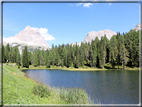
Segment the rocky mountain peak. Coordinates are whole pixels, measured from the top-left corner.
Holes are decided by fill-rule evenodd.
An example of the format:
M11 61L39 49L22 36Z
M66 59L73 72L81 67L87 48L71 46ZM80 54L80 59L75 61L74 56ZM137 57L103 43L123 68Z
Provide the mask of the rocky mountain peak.
M30 29L31 27L29 25L24 28L26 29Z
M13 44L13 43L20 44L24 44L28 46L39 47L40 47L45 50L48 49L52 48L48 45L48 44L45 39L42 35L38 29L39 28L33 28L29 26L26 26L24 30L19 32L18 34L15 34L15 37L4 38L3 41L3 42Z
M95 39L97 36L99 40L100 40L102 36L106 35L106 37L110 40L112 36L117 34L117 33L108 29L104 29L106 30L97 31L99 32L93 31L88 33L85 38L83 42L86 43L86 42L89 43L87 42L91 43L91 41Z
M142 30L142 23L141 23L137 25L136 26L133 30L139 31L137 30Z

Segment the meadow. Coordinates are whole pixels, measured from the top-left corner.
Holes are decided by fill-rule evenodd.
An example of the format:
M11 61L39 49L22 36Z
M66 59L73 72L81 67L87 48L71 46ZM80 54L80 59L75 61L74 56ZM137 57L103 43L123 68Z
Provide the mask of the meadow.
M3 66L3 103L4 105L22 104L91 104L93 103L90 98L87 94L85 90L77 88L66 88L50 87L50 86L45 84L39 83L29 78L25 77L25 75L23 71L22 73L20 69L16 69L18 68L16 64L14 67L12 63L7 65L5 63Z

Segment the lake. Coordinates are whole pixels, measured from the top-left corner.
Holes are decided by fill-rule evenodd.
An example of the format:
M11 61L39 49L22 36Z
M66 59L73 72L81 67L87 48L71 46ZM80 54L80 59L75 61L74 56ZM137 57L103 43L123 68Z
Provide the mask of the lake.
M51 86L52 87L67 87L76 87L84 89L88 94L89 95L96 100L94 103L109 104L138 104L139 102L139 72L138 70L134 71L131 70L127 71L115 70L99 71L74 71L54 70L49 70L45 69L47 70L25 70L24 72L26 73L27 77L34 79L34 80L39 81Z

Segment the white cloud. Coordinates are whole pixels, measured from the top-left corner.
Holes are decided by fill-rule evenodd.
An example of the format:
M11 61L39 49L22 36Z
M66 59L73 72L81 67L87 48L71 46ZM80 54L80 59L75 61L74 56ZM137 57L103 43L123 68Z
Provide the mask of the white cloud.
M81 3L76 3L76 5L77 7L83 4Z
M91 3L86 3L82 6L85 7L90 8L90 6L94 5Z
M48 34L48 29L44 28L39 28L41 29L37 28L31 28L36 31L36 30L40 30L39 31L41 34L45 39L46 40L48 41L55 40L55 39L52 35Z
M91 8L89 7L93 5L94 4L90 3L77 3L76 5L77 7L82 5L83 4L83 7Z

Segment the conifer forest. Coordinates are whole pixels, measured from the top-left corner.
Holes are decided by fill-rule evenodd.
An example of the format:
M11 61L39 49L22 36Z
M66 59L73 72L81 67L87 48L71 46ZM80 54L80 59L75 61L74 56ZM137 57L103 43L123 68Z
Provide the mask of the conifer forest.
M107 63L111 64L111 68L114 68L116 65L119 69L120 64L125 70L126 66L133 67L138 67L139 65L139 32L141 31L136 31L132 30L129 32L124 34L117 33L117 35L113 35L109 41L106 36L107 35L102 36L100 41L97 36L91 43L81 43L81 46L76 45L70 46L69 44L65 45L64 44L56 46L52 45L52 49L42 50L34 50L33 52L29 52L26 45L22 52L21 56L19 51L18 46L12 47L8 44L2 48L2 60L4 64L7 60L12 63L16 63L20 69L20 66L23 67L29 68L29 65L32 65L36 67L41 65L50 68L51 65L55 66L59 66L64 67L62 66L78 68L85 66L103 68L105 68L105 64Z

